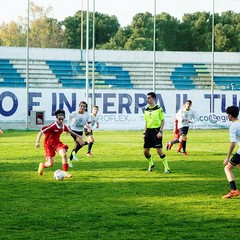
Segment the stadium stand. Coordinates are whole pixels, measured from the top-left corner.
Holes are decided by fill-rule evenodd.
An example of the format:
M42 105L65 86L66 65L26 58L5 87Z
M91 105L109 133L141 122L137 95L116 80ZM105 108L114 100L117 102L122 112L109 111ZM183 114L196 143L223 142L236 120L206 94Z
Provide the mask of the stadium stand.
M21 74L17 72L17 70L10 61L11 60L4 59L0 59L0 87L24 87L26 86L24 78L21 75Z
M153 82L153 66L151 62L136 62L117 61L119 62L95 62L95 88L104 89L151 89ZM65 60L29 60L29 77L28 79L29 87L34 88L85 88L85 76L86 66L85 62ZM186 90L195 89L210 89L211 85L211 64L197 63L156 63L155 68L155 90L172 89ZM0 87L26 87L26 61L22 59L0 59ZM215 89L228 90L240 90L240 64L215 64L214 69L214 85ZM89 85L92 86L92 64L90 61L89 66Z
M61 85L66 88L85 88L85 76L86 66L84 62L59 61L46 61L46 63L55 75L59 82L63 84ZM130 80L129 71L123 70L121 66L112 66L102 62L96 62L95 65L95 87L104 88L127 88L125 89L134 88ZM93 70L91 61L89 64L89 83L91 88L92 82L92 74L91 74Z

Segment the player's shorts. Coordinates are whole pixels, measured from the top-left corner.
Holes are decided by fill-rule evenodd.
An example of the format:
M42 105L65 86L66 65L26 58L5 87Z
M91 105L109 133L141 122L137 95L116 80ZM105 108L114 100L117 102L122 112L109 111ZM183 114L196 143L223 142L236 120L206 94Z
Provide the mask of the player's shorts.
M240 155L237 153L235 153L231 159L229 161L232 165L237 166L239 163L240 165Z
M57 143L57 144L53 146L52 145L48 146L50 145L45 145L44 148L45 155L45 159L49 159L50 158L55 157L56 153L57 152L61 149L65 149L67 152L68 148L68 145L64 144L61 142Z
M160 128L155 128L157 129L147 129L145 133L144 142L144 146L142 147L147 148L162 148L162 137L160 138L157 137L158 131L159 133Z
M183 135L187 136L186 135L188 134L189 126L184 126L186 127L179 128L179 132L180 136Z
M83 131L78 131L72 130L73 132L81 136L83 136ZM71 135L74 140L75 142L77 138L75 135L71 134Z

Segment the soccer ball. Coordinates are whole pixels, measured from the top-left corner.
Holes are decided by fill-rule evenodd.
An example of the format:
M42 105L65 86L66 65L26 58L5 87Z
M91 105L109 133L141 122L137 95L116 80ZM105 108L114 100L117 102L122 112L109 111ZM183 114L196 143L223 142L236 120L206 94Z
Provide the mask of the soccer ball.
M54 173L54 179L62 181L60 180L64 180L65 174L65 172L64 171L59 169L60 170L56 170Z

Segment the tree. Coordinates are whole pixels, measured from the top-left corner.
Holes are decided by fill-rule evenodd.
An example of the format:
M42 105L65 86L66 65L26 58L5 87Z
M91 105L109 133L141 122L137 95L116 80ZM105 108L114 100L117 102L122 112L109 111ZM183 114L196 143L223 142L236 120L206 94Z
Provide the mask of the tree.
M179 23L179 21L175 18L166 13L160 13L162 14L156 16L156 50L159 51L165 50L170 51L176 50L177 45L178 41Z
M125 45L125 49L128 50L152 50L153 44L153 18L151 14L152 13L147 12L145 13L139 13L134 16L131 24L130 27L132 33L130 37L128 39Z
M26 34L25 34L23 26L14 22L9 22L11 23L7 24L3 22L0 26L0 45L7 46L15 46L17 47L26 45Z
M55 19L47 17L51 12L53 10L50 7L45 10L43 8L36 5L32 2L30 6L30 10L31 16L29 38L29 46L31 47L52 48L58 48L65 47L66 45L63 32L62 25Z
M99 46L108 42L117 32L120 26L120 25L116 17L117 16L110 16L106 14L102 14L97 12L95 14L95 42L97 46ZM65 27L65 35L68 47L71 48L79 48L81 40L80 41L81 33L81 11L77 11L73 17L68 17L64 19L63 24ZM85 49L86 45L86 12L83 12L83 32L84 40L83 38L84 47ZM92 18L89 17L89 45L91 48L92 44L92 29L93 23ZM92 16L92 13L89 13L89 16Z
M215 26L215 50L218 51L226 51L235 52L240 51L240 14L236 14L231 11L227 11L222 13L221 17L218 17L218 22Z

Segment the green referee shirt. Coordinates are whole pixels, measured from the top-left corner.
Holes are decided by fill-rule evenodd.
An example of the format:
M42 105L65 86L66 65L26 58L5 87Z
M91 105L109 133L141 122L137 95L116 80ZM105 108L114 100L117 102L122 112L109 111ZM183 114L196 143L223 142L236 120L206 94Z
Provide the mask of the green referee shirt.
M162 108L157 105L152 106L154 107L149 106L145 109L144 114L144 119L146 122L146 127L151 129L155 128L159 128L160 127L162 122L164 119L164 113Z

